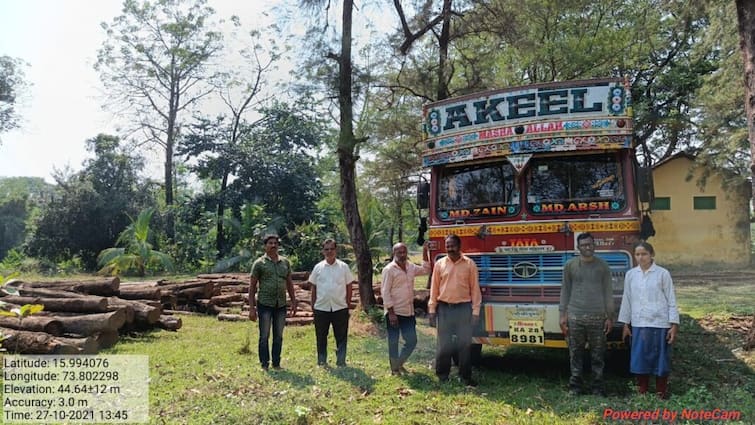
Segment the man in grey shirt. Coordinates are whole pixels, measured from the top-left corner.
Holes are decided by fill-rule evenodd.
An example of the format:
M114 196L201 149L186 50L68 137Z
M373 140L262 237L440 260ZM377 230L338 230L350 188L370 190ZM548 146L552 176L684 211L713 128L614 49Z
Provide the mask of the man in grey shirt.
M569 383L569 393L575 395L582 393L583 375L583 360L585 345L589 344L591 355L592 377L592 394L605 396L603 377L604 361L606 349L606 337L613 325L612 321L614 310L612 295L610 268L604 260L594 256L594 239L590 233L582 233L577 238L577 247L581 255L570 260L565 264L560 299L560 326L568 342L571 373Z

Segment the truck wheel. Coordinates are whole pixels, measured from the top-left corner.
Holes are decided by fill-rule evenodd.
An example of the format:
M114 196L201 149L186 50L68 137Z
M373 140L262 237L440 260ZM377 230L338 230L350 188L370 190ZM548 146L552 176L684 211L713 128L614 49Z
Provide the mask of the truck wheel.
M471 365L477 367L481 366L482 362L482 344L471 344L470 349L470 357Z

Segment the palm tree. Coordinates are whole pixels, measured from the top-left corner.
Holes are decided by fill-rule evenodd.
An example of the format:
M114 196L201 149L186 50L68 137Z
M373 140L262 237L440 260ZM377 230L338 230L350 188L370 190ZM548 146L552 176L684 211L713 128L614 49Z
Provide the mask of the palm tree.
M169 271L173 271L173 264L169 255L152 249L152 245L148 240L150 231L149 225L154 209L148 208L140 212L136 220L131 219L131 223L119 236L115 244L122 247L107 248L98 254L98 264L102 267L101 272L112 274L121 274L135 269L137 276L144 276L147 266L160 266Z

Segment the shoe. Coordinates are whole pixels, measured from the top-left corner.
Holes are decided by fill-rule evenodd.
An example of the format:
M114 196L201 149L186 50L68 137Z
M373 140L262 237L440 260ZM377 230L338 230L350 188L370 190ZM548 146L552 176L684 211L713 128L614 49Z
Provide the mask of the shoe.
M262 365L261 366L262 370L267 371L269 370L269 366L264 364Z
M279 365L274 365L271 367L275 370L283 370L283 368Z
M320 367L327 367L327 362L322 361L318 361L317 364Z
M472 378L465 378L467 379L462 379L462 380L466 386L471 387L477 387L479 383Z
M448 382L449 380L449 376L447 375L438 375L439 382Z
M336 365L338 367L343 367L347 366L346 362L344 361L340 362L337 362Z

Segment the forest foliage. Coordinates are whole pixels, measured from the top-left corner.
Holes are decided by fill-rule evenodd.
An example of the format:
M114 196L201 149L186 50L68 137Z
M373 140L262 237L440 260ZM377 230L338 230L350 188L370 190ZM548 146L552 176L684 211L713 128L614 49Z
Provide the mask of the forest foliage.
M421 105L426 102L488 89L542 82L603 77L626 78L632 86L638 160L648 166L683 150L696 155L707 170L723 171L733 185L749 179L750 150L744 111L743 67L733 2L720 0L690 2L678 0L521 0L468 0L368 2L355 10L351 86L354 145L348 145L355 165L355 202L342 203L344 143L338 136L344 125L339 105L339 57L342 47L340 15L313 0L304 11L288 3L271 12L278 20L272 27L251 27L236 17L219 16L205 0L160 0L152 3L126 0L121 15L102 25L107 37L98 53L97 68L109 93L108 107L120 111L124 132L117 135L99 134L86 141L90 156L78 171L58 170L51 186L40 179L0 178L0 272L25 268L50 273L99 270L97 255L112 247L140 213L154 210L144 244L170 257L177 271L246 270L249 259L261 253L260 235L276 231L283 238L283 250L299 269L306 270L319 260L318 243L326 237L335 237L343 247L352 247L345 213L357 205L369 254L378 266L396 240L416 240L418 222L413 191L422 175L419 158ZM1 88L19 82L19 61L4 57ZM149 178L143 164L158 151L165 170L161 179ZM379 27L369 14L393 17L389 28ZM292 26L305 27L304 36L293 36ZM291 69L287 79L281 77L284 66ZM343 254L353 263L353 250Z

